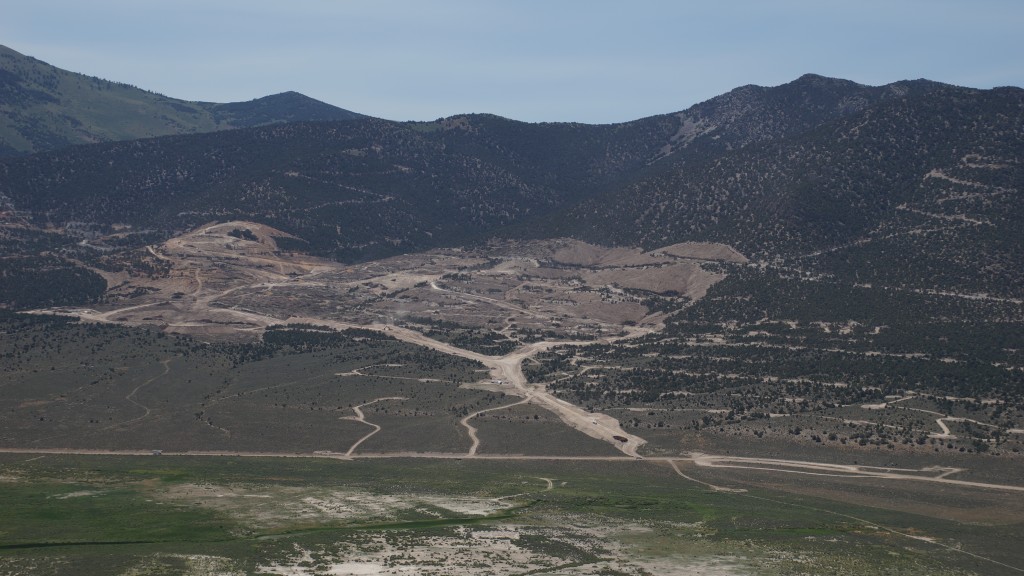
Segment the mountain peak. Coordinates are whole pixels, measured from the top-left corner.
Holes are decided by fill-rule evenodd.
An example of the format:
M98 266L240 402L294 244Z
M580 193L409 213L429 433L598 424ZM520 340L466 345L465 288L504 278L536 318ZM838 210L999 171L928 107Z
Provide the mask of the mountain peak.
M294 91L285 92L245 102L224 104L179 100L127 85L60 69L5 46L0 46L0 97L5 107L0 113L0 156L19 155L56 149L74 145L213 131L285 122L354 120L364 116L319 101Z
M255 99L251 101L212 105L211 110L218 121L227 123L234 127L248 127L281 122L312 121L340 121L361 119L363 115L330 105L294 91L288 91Z
M845 79L829 77L813 73L807 73L788 84L796 85L829 86L864 87L864 85Z

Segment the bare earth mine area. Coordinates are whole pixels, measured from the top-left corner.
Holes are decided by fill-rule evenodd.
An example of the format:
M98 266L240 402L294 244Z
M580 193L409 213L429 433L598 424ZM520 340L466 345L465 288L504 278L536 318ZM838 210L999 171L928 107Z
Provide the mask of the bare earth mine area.
M651 310L667 303L677 306L701 297L723 275L705 270L700 263L721 260L744 261L741 255L722 245L682 244L648 252L602 248L571 240L494 245L476 250L460 249L440 250L350 266L279 251L273 238L285 235L269 227L242 222L211 225L145 250L144 257L159 260L164 273L145 277L111 278L110 306L97 310L61 310L86 320L157 328L166 332L233 340L257 338L268 326L288 325L315 326L337 329L368 328L417 345L479 362L492 371L488 384L545 410L576 430L635 457L644 440L621 429L615 418L590 413L549 394L543 385L528 385L520 364L537 353L560 345L611 342L657 331L663 314Z
M147 276L110 276L110 307L97 311L80 311L87 319L156 326L168 331L206 335L236 335L296 316L353 323L407 325L428 332L436 328L476 329L495 340L536 341L544 337L590 339L621 334L625 325L655 329L662 316L649 310L654 301L683 302L699 298L723 275L706 270L701 264L718 261L744 262L745 258L726 246L710 244L680 244L648 252L624 248L608 249L573 240L504 243L473 249L438 250L348 266L277 249L274 239L287 235L266 226L243 222L229 222L205 227L148 249L143 257L159 261L163 273Z

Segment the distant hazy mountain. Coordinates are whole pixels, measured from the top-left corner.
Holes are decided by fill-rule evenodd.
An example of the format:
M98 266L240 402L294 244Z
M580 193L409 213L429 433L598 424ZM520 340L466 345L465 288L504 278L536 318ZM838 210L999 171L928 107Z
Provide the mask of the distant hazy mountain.
M435 122L402 123L373 119L344 122L292 123L221 132L79 147L0 162L0 205L28 227L108 234L118 229L120 245L136 245L211 221L242 220L262 222L304 239L303 250L343 260L355 260L499 237L573 236L596 242L654 247L685 241L721 241L762 262L799 262L799 268L863 283L1024 297L1024 89L974 90L924 81L905 81L878 88L810 75L779 87L743 87L680 112L615 125L529 124L487 115L458 116ZM245 118L261 122L251 105ZM34 245L23 239L10 248Z
M283 122L307 121L348 120L363 117L358 114L320 102L294 92L269 96L248 102L221 104L178 100L129 86L59 69L0 45L0 156L22 154L55 149L78 144L127 140L149 137L205 132Z

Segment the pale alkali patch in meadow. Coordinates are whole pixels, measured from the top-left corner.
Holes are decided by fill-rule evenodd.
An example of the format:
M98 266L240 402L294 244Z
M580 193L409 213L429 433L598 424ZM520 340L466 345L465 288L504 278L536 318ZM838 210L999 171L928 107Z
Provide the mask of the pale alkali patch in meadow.
M534 572L584 576L599 573L615 573L629 576L674 575L734 576L750 573L740 557L716 555L712 550L703 548L693 555L649 557L623 541L623 535L643 538L654 529L649 523L618 520L606 517L572 514L544 516L545 527L518 524L500 523L477 527L463 526L450 528L442 535L421 536L415 531L404 532L364 533L357 537L315 550L299 549L285 559L259 567L259 573L286 576L322 575L351 576L375 574L387 576L415 575L432 576L454 576L468 574L483 576L502 576Z
M636 559L631 562L646 572L643 573L656 574L662 576L737 576L753 574L749 569L740 565L738 559L730 557L722 557L718 558L682 558Z
M231 559L223 557L215 556L191 554L192 555L178 554L172 554L167 557L182 559L185 564L185 571L182 573L186 576L244 576L244 571L235 569L234 563Z
M75 498L94 496L100 495L106 493L103 491L96 491L82 490L58 495L54 495L47 497L49 498L61 500Z
M342 490L327 490L310 488L181 484L155 494L157 499L195 504L225 512L251 528L282 525L297 521L347 521L353 523L397 520L402 514L439 518L448 517L485 516L512 507L515 503L480 497L449 496L430 494L376 494L358 489Z
M512 507L514 503L503 501L497 501L493 499L475 498L470 497L430 496L418 495L418 499L426 504L451 511L459 515L478 516L486 516L504 509Z

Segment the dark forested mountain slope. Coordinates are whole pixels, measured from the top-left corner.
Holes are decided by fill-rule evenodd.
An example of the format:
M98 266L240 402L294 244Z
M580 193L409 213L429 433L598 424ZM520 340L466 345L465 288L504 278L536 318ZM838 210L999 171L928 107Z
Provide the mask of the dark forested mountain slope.
M196 133L282 122L312 120L350 120L361 115L323 103L293 92L269 96L248 102L221 104L178 100L129 86L63 70L0 45L0 156L51 150L79 144L124 140L165 135Z
M571 181L571 173L584 174L587 166L539 166L470 132L477 118L462 118L458 127L427 131L419 127L376 120L339 123L296 123L230 132L82 147L10 161L0 168L0 194L36 224L86 222L106 227L121 224L175 232L217 219L244 219L265 222L306 239L312 252L345 259L366 258L472 239L538 212L562 207L572 192L552 185ZM489 125L508 121L486 118Z
M7 219L48 230L146 230L122 241L127 245L166 236L212 221L242 219L266 223L302 238L307 251L344 260L357 260L496 236L575 236L593 241L653 247L683 241L717 241L735 246L755 259L859 282L1020 296L1024 266L1021 191L1024 132L1024 91L1014 88L980 91L915 80L877 88L809 75L777 88L743 87L679 113L614 125L529 124L487 115L458 116L434 122L400 123L378 120L278 124L239 130L77 147L0 162L0 197ZM242 111L225 104L238 123L256 123L305 105L313 115L319 107L297 95L282 95L285 106L267 100Z
M587 200L571 209L568 220L572 232L584 238L650 247L691 239L714 240L728 243L759 259L799 259L827 266L830 271L852 274L864 281L893 276L914 277L923 287L942 276L958 277L982 291L1001 291L1015 285L1014 293L1020 293L1024 212L1020 186L1024 171L1024 91L1015 88L984 91L945 87L925 94L888 99L858 113L823 124L794 137L778 139L671 168L641 178L623 188Z
M676 162L702 158L740 149L750 145L798 135L829 121L860 113L877 104L894 99L920 96L941 88L941 84L924 80L899 82L881 87L864 86L850 81L808 74L778 87L744 86L673 115L678 128L661 152L661 156L673 156Z
M87 146L10 160L0 164L0 200L37 225L83 222L106 227L122 224L173 232L218 219L244 219L262 221L306 239L312 252L344 259L360 259L486 237L508 225L562 209L578 199L626 180L646 165L676 128L662 118L610 126L570 124L528 124L488 115L470 115L428 123L400 123L371 119L347 122L282 124L243 130Z

